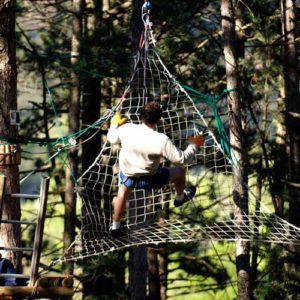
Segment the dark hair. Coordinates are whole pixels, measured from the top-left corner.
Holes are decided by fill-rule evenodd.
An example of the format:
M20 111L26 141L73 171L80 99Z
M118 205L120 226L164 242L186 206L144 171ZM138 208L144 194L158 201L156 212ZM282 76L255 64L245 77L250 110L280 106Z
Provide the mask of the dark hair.
M154 101L150 101L152 102L149 102L142 108L141 115L143 122L153 125L157 124L160 119L162 116L162 111L159 103Z

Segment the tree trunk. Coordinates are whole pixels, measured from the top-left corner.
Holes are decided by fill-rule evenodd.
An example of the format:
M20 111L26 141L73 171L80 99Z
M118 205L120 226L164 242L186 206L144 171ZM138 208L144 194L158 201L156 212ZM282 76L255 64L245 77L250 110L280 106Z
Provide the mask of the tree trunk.
M14 140L18 137L17 127L10 124L10 110L17 110L17 77L16 54L15 25L15 13L16 5L15 0L9 0L5 1L0 1L0 109L0 133L1 139L0 144L7 144L6 139ZM5 159L1 159L0 166L0 172L7 177L5 189L5 193L19 193L19 180L18 165L9 163L5 164ZM5 224L1 224L1 228L0 237L2 245L6 246L21 247L21 236L20 227L17 225ZM19 199L13 198L6 198L4 202L3 211L2 215L4 219L16 220L20 220L20 204ZM21 270L21 253L9 251L6 256L12 261L17 270ZM7 152L3 149L9 147L1 146L1 152ZM14 149L18 150L17 145Z
M241 124L241 107L239 90L231 91L228 97L229 122L231 151L233 163L233 198L235 205L235 221L237 225L236 230L236 260L238 291L238 299L251 299L250 279L249 243L242 240L242 233L238 230L240 226L243 227L248 225L248 198L246 184L247 186L247 179L246 160L243 132ZM232 0L221 0L221 9L222 27L224 43L224 50L227 81L227 89L233 89L239 87L239 82L238 65L235 46L235 23Z
M100 118L101 90L101 79L86 75L82 80L83 84L82 109L82 122L83 126L92 124ZM94 14L87 14L85 18L85 35L84 37L86 45L91 45L91 47L86 47L84 50L84 55L88 57L92 56L94 52L93 47L100 47L99 42L101 37L97 34L100 30L101 22L101 6L100 4L101 0L92 0L88 1L86 0L89 9L95 10ZM83 153L82 155L83 173L92 164L99 153L101 148L101 138L99 133L94 138L83 144L82 149ZM90 136L83 135L83 141ZM96 14L98 9L100 13Z
M148 299L161 300L167 300L167 287L168 265L168 256L166 248L162 245L163 246L157 247L153 246L148 248L148 288Z
M281 0L282 22L282 28L284 37L283 58L284 74L285 92L286 114L287 146L288 168L287 187L289 206L289 222L299 227L300 225L300 191L299 187L300 183L300 135L299 131L300 125L300 97L299 86L298 63L295 28L296 20L294 0ZM293 257L290 261L291 262L287 267L287 274L291 281L296 281L299 276L299 248L294 245L290 246L291 253L295 253ZM289 230L293 231L295 229L292 228Z
M101 296L108 299L114 298L125 293L125 255L124 251L118 251L118 253L107 257L104 262L100 257L98 264L95 259L91 266L88 262L84 265L83 269L86 274L90 273L89 279L82 282L83 288L82 290L83 298ZM100 56L96 57L99 50L108 46L102 41L113 33L112 26L113 18L108 17L107 12L110 8L108 0L86 0L84 12L84 44L89 46L82 49L82 57L93 58L87 65L89 70L92 70L91 74L99 73L103 72L103 66L92 64L96 60L101 60L105 61L105 57ZM105 105L111 106L111 85L105 83L102 78L86 73L81 79L83 84L82 103L82 126L91 125L100 118L101 107L106 108ZM88 139L97 132L96 130L83 135L82 140L89 140L82 145L82 164L83 172L89 168L101 150L101 129L92 139ZM94 185L93 181L86 181L83 185L91 185L91 199L94 199L89 204L91 208L97 210L102 206L101 200L103 201L106 208L111 202L111 197L104 196L104 198L99 194L95 194L92 190ZM106 175L112 179L112 168L108 168ZM83 207L81 212L83 216L88 213ZM110 215L106 214L107 220L109 220ZM89 201L88 195L84 200ZM91 273L98 273L94 277Z
M292 0L281 0L282 18L282 25L284 37L284 56L283 60L285 89L286 115L286 126L288 137L288 143L287 148L289 167L288 181L291 183L288 187L289 193L289 218L291 223L299 227L300 223L300 207L299 198L300 194L298 189L293 186L294 183L299 184L300 182L300 136L299 132L300 120L300 99L299 84L297 48L296 50L295 24L296 20L294 4Z
M262 170L262 158L260 155L259 162L257 176L256 189L256 193L255 214L254 223L255 225L253 231L254 229L254 236L258 236L259 235L260 215L260 208L262 196L263 181ZM251 275L251 294L253 298L254 291L257 285L258 273L258 268L259 248L258 243L254 242L252 246L252 254Z
M275 156L276 158L273 165L272 175L273 179L273 188L275 197L275 201L278 208L278 212L279 216L283 216L283 210L285 197L283 197L284 190L285 186L284 179L285 181L287 172L286 163L287 159L286 146L286 136L285 113L285 105L284 101L285 97L284 85L282 83L283 79L281 75L277 77L280 84L280 92L277 100L278 110L280 114L277 119L276 126L276 151Z
M161 248L160 246L158 257L159 268L160 288L160 299L162 300L166 300L167 298L167 286L168 266L168 253L166 247L162 246Z
M147 260L148 258L148 278L149 290L148 299L151 300L160 300L160 279L158 275L159 273L159 269L157 247L153 246L152 247L148 247Z
M146 299L147 263L147 247L143 245L132 249L130 252L129 275L129 283L130 299L135 300L141 300ZM134 56L138 50L138 45L140 36L143 31L143 23L141 17L141 10L145 0L134 0L132 5L133 5L131 26L132 38L132 56ZM138 202L136 206L139 206Z
M69 135L73 134L79 130L80 122L80 76L76 70L79 62L80 46L82 31L82 16L83 0L73 0L73 10L72 31L71 54L71 64L72 68L71 73L71 97L69 109ZM77 147L74 147L69 150L69 160L65 175L65 213L64 228L65 226L64 235L64 249L67 249L75 239L75 230L76 208L76 195L74 191L75 182L77 177L78 169L78 152ZM66 263L66 274L73 274L73 263Z

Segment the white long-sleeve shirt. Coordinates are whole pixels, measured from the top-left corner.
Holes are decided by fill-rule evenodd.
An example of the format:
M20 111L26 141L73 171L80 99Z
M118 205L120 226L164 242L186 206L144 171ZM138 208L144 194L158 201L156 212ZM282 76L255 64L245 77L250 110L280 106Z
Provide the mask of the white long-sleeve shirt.
M155 174L162 159L166 159L177 165L183 165L189 162L195 154L197 150L197 145L191 144L183 151L177 148L169 138L165 134L160 133L144 124L139 124L127 123L119 127L113 126L110 127L107 137L110 143L114 144L119 143L121 144L121 148L119 156L119 167L126 176L136 176L151 175Z

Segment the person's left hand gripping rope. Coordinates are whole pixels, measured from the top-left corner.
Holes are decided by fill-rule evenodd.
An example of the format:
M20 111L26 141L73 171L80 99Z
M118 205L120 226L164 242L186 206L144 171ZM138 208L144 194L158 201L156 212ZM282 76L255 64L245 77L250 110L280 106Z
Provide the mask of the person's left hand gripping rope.
M118 127L126 123L128 120L127 118L122 116L120 113L121 112L116 112L112 119L111 120L111 126Z

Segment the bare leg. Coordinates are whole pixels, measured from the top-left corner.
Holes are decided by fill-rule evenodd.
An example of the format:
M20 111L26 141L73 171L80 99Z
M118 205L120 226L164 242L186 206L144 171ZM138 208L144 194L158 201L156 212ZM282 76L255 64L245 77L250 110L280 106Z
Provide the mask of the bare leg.
M173 168L169 168L170 176L170 181L173 182L177 193L177 195L182 195L184 191L185 185L185 169L182 167L171 167Z
M113 220L117 222L118 222L121 220L122 214L124 210L128 197L131 191L131 189L122 184L120 187L119 187L117 196L115 197L113 201L114 203L114 209Z

